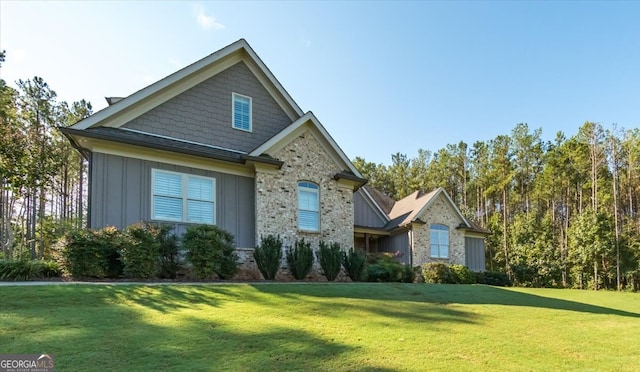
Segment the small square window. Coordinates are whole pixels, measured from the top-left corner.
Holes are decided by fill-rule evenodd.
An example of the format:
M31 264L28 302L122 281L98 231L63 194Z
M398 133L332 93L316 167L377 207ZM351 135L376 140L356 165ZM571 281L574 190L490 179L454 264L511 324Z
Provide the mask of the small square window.
M232 126L233 128L250 132L252 131L252 101L251 97L245 96L239 94L233 93L232 96Z

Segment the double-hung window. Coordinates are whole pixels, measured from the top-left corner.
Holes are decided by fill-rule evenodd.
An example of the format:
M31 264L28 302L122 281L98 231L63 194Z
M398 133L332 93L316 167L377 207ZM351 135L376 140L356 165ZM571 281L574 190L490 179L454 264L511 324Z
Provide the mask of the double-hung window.
M252 101L251 97L241 95L236 93L232 93L232 119L233 121L232 126L233 128L250 132L252 131Z
M430 228L431 257L436 258L449 258L449 229L446 225L432 224Z
M157 220L209 224L215 224L215 179L211 178L155 169L152 169L152 219Z
M300 230L316 232L320 231L319 204L319 189L318 185L310 182L303 181L298 183L298 226Z

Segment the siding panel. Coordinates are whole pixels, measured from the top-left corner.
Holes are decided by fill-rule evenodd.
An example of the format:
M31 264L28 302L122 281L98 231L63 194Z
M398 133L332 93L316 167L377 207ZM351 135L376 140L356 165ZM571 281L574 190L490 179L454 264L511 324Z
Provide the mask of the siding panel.
M485 246L484 239L475 237L465 237L465 265L473 271L485 271Z
M216 224L233 234L238 247L248 248L254 246L255 238L255 207L254 180L251 178L192 168L98 153L93 153L91 227L96 228L111 226L123 228L138 221L151 221L151 168L159 169L216 178ZM177 234L182 235L189 224L171 222Z
M362 193L364 192L360 188L354 195L354 225L358 226L362 226L380 228L384 226L386 222L379 215L375 210L368 202L366 198Z
M226 70L173 98L127 123L122 127L185 140L248 152L259 146L291 123L290 119L260 82L243 62L239 62ZM232 92L252 97L252 133L232 128Z

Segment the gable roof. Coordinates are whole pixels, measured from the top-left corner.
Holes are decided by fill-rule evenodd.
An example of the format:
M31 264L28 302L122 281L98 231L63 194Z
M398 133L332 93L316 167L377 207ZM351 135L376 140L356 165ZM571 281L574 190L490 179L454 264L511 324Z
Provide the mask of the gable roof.
M463 221L464 226L471 228L471 226L444 189L441 187L428 193L417 191L395 203L393 208L389 214L391 220L388 225L392 228L398 226L402 226L414 222L420 222L418 217L442 194L445 198L445 199L455 212L458 217Z
M82 130L98 126L119 127L127 122L202 82L240 61L244 61L251 70L288 115L291 121L294 121L304 114L302 110L275 77L250 46L246 40L241 39L186 67L146 87L123 99L118 101L87 118L75 124L70 128Z
M270 155L287 144L307 129L311 129L316 131L320 134L323 144L331 149L336 156L331 156L335 163L348 172L339 174L338 178L350 178L349 173L356 178L358 182L365 183L366 181L352 163L343 151L312 112L309 111L291 124L248 154L257 157L265 155Z

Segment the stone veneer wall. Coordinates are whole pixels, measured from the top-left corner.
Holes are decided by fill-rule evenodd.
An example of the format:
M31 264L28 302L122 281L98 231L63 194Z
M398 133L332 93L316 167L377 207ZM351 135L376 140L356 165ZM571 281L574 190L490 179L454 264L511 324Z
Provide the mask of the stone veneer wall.
M338 242L344 250L353 247L353 220L354 216L352 188L333 179L334 175L341 171L310 132L306 131L272 156L284 162L283 168L276 171L257 170L255 179L256 193L256 245L260 244L260 237L270 234L281 236L285 248L293 245L296 239L303 238L311 243L312 249L316 250L321 239L327 242ZM311 233L298 230L298 209L297 186L298 181L309 181L319 185L320 208L320 233ZM282 268L277 279L286 280L291 278L286 266L286 261L283 254ZM316 258L310 279L321 279ZM254 266L255 262L245 262Z
M414 224L413 235L413 266L419 266L428 262L444 262L450 264L465 264L465 249L464 245L465 241L464 231L456 229L462 221L460 219L457 214L445 200L443 196L439 195L419 218L426 223L424 225L420 224ZM431 258L430 253L430 224L441 224L449 227L449 259Z

